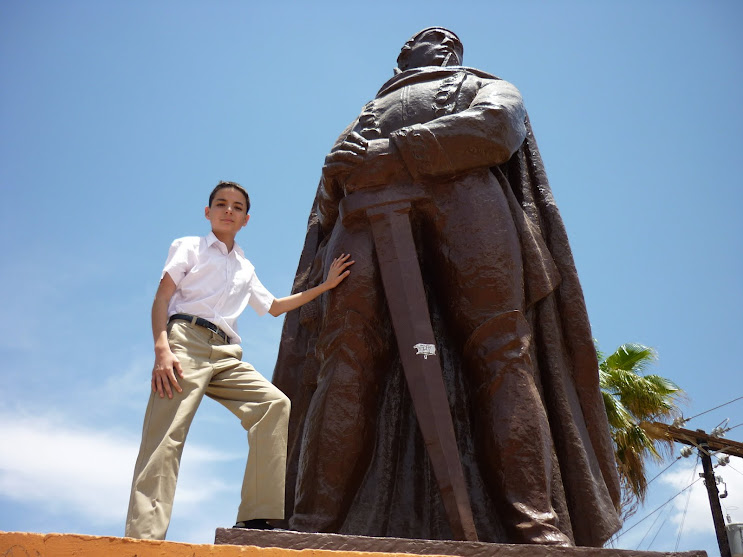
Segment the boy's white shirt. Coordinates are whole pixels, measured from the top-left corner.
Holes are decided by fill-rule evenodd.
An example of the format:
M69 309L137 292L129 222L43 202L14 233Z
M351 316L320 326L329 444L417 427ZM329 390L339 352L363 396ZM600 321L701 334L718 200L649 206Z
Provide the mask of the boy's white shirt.
M205 237L185 237L177 239L172 243L161 277L168 273L176 285L176 289L169 303L168 316L178 313L186 313L207 319L225 331L233 343L242 343L237 328L237 318L249 304L259 316L267 313L275 298L262 284L255 273L255 269L236 242L232 251L228 252L226 245L211 232Z

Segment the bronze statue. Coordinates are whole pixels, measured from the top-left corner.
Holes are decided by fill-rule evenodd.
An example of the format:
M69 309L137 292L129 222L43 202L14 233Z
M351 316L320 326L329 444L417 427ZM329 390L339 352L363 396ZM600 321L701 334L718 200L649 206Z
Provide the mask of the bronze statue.
M382 536L476 539L500 542L600 546L618 529L619 488L598 379L597 363L583 298L563 225L554 202L520 94L514 86L488 73L462 66L462 43L452 31L434 26L417 33L401 48L396 73L340 136L325 162L294 287L298 291L321 281L335 255L350 252L356 261L353 278L286 320L274 381L293 401L287 487L287 522L291 529ZM421 405L422 383L442 371L459 454L445 431L428 429L447 403ZM460 481L466 482L464 532L459 531L450 506ZM461 456L461 468L442 484L441 470ZM410 374L410 366L430 360L438 367ZM467 535L467 524L473 517L477 538Z

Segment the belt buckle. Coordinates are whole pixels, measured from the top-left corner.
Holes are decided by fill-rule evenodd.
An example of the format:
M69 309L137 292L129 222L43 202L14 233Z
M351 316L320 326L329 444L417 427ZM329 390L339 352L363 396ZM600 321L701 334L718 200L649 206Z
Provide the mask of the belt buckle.
M207 324L206 328L221 338L224 342L228 342L227 338L227 334L217 325L207 320Z

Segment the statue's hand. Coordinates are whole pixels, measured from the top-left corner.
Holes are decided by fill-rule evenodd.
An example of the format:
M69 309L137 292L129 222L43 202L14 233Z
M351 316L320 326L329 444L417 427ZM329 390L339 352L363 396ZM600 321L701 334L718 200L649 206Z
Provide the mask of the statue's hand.
M338 178L347 175L363 162L366 155L369 142L358 133L353 132L345 138L343 142L332 150L326 157L323 169L323 174L329 178Z
M398 151L388 139L369 140L363 162L352 170L346 181L346 189L352 191L360 188L399 183L403 181L409 181L411 177Z
M360 188L376 186L410 180L410 176L399 153L389 139L383 139L367 140L357 133L353 132L326 157L323 172L324 178L329 182L337 180L344 183L346 191L352 191Z

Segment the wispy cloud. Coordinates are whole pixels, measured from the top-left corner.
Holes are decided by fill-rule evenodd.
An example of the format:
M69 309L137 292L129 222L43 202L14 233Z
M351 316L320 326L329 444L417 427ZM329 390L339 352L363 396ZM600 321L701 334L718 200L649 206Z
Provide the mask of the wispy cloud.
M29 417L0 414L0 488L0 497L35 506L41 512L53 514L63 513L78 516L91 525L115 523L123 525L128 499L133 466L138 448L138 440L114 430L100 430L68 423L56 416ZM196 508L203 502L227 490L227 486L219 480L198 480L205 468L218 462L235 460L235 456L192 444L187 448L189 465L183 469L179 488L178 501L183 511Z
M95 524L118 519L127 502L128 488L137 447L131 440L123 440L112 434L70 426L62 423L57 418L18 418L0 415L0 443L4 448L0 457L0 494L16 501L37 504L41 511L50 513L67 512L79 513Z
M691 534L714 531L709 499L704 482L698 475L703 472L701 462L695 465L691 462L658 478L663 484L672 488L678 492L694 483L688 490L674 499L671 504L673 510L670 519L673 523L679 525L683 524L684 533ZM727 497L720 499L724 515L729 514L734 522L743 522L743 459L731 457L729 466L717 466L714 470L716 476L720 477L723 483L719 484L718 489L721 495L727 490ZM717 458L713 458L713 463L717 462Z
M131 410L138 415L144 416L144 410L150 386L151 371L154 360L151 350L143 349L133 356L128 364L122 365L121 369L114 370L105 380L102 384L96 384L88 386L86 396L91 400L106 401L106 406L115 405Z
M627 523L614 545L626 549L663 551L705 549L712 555L716 553L717 543L706 488L699 475L702 471L702 466L698 459L690 458L689 460L681 459L674 463L651 484L647 502ZM733 522L743 522L743 459L731 457L729 465L715 467L715 473L725 483L718 486L721 494L727 489L728 496L720 500L724 516L729 515Z

